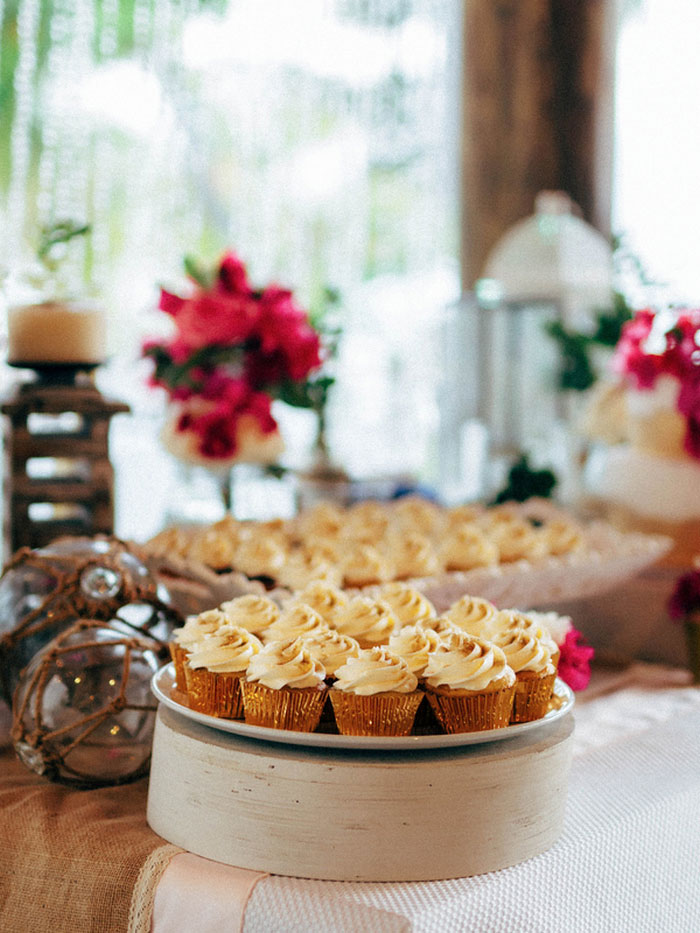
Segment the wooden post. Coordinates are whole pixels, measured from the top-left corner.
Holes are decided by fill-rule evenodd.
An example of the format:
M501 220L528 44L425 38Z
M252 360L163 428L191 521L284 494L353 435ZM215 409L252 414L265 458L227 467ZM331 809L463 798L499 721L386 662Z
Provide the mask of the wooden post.
M606 235L610 235L613 131L615 0L466 0L464 27L462 162L462 262L464 290L469 290L480 275L489 252L508 228L533 212L536 193L546 189L564 190L580 206L584 218Z

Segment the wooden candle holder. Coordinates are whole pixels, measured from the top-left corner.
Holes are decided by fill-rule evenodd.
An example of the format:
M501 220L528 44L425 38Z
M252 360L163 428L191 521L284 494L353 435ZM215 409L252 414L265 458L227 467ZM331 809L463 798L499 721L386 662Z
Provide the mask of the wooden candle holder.
M4 491L4 543L6 555L24 546L32 548L42 547L61 535L113 534L113 473L108 453L109 422L113 415L130 411L128 404L104 398L89 374L75 366L53 366L40 371L36 381L18 384L0 409L5 416L4 443L5 458Z

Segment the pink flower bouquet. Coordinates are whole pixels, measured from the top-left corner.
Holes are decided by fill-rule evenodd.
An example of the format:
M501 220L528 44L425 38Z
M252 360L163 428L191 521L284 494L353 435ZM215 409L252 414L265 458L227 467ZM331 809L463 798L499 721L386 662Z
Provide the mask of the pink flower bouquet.
M639 390L652 390L661 377L670 377L678 382L679 388L676 405L678 411L685 421L684 449L691 456L700 460L700 309L687 309L656 313L648 308L637 312L633 318L623 326L622 334L615 353L614 365L617 372Z
M244 263L230 251L223 256L213 273L206 273L190 260L185 263L193 286L190 295L181 296L162 289L159 308L172 318L174 333L168 340L148 340L143 347L143 354L155 363L150 383L165 390L171 403L171 414L163 436L167 446L179 458L213 467L225 467L237 461L274 462L283 448L271 406L275 398L301 407L312 407L313 374L322 364L320 337L309 321L308 313L298 306L289 290L272 285L257 290L249 284Z

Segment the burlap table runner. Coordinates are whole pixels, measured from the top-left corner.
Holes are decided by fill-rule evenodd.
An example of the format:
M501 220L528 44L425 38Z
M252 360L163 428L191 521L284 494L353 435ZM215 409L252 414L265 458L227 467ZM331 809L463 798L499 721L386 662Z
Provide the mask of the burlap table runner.
M173 855L183 850L165 842L146 825L147 779L119 787L79 790L52 784L28 771L10 749L1 749L0 756L0 929L5 933L75 933L149 933L153 898L160 877Z

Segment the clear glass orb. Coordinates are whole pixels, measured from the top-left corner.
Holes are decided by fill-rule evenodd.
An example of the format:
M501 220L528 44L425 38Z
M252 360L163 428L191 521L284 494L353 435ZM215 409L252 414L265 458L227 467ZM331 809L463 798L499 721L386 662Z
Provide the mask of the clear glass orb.
M116 784L144 774L150 759L156 704L150 689L151 680L159 665L156 655L147 642L114 629L107 623L83 622L73 626L38 652L21 675L13 703L13 741L17 753L29 768L53 780L84 785Z

